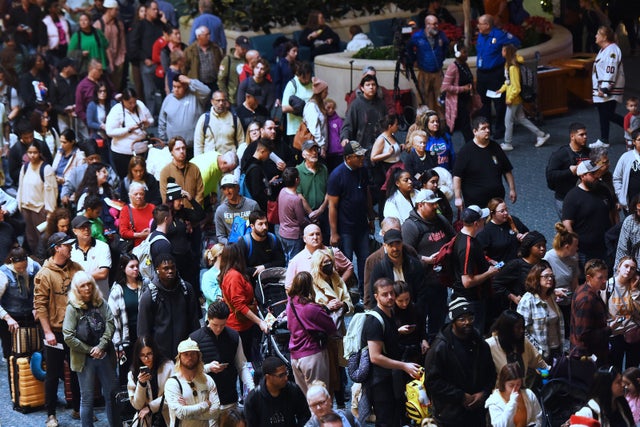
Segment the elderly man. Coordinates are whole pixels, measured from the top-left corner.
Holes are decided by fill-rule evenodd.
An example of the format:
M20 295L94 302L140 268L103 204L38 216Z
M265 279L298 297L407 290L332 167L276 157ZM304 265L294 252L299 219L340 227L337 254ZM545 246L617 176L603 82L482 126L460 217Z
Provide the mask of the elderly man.
M332 252L335 259L335 269L346 283L353 275L353 264L338 248L332 247L326 247L322 242L322 233L319 227L313 223L304 228L303 240L305 244L304 249L292 258L289 262L287 269L285 280L285 287L288 291L296 274L302 271L311 272L311 261L313 253L319 249L327 249Z
M305 427L317 427L324 425L321 420L328 415L332 413L332 406L333 400L325 385L320 382L314 382L309 387L306 394L307 402L312 415ZM343 409L342 410L338 409L335 413L344 427L359 427L360 423L356 420L351 412Z
M494 131L496 139L503 139L505 131L505 125L504 121L506 109L505 96L497 98L491 98L487 96L487 90L497 91L505 81L504 68L505 60L502 56L502 47L509 44L519 47L521 42L512 35L494 26L494 18L490 15L486 14L479 17L477 27L479 32L476 46L477 52L477 90L482 99L483 105L477 115L491 118L491 105L493 101L496 114Z
M204 196L207 196L218 189L222 176L228 173L232 173L238 164L238 158L234 151L230 151L224 154L220 154L215 151L210 151L197 156L190 160L191 164L195 165L200 172L201 177L204 187Z
M84 270L92 276L103 295L109 294L109 272L112 266L112 259L109 245L92 237L91 232L91 220L83 215L78 215L72 220L71 225L73 232L76 237L76 241L71 250L71 260L82 266Z
M198 155L212 151L216 151L223 154L229 151L236 151L237 147L245 140L242 124L238 123L238 118L233 112L229 110L229 104L227 96L224 92L219 90L214 92L211 97L211 109L200 116L193 129L194 155Z
M202 112L210 91L208 87L197 79L192 79L184 75L180 74L173 77L173 90L163 101L159 116L158 127L158 137L164 141L168 141L175 136L184 136L189 149L193 154L194 148L194 143L192 129L194 128L197 118ZM188 157L193 157L193 155L188 155Z
M421 96L424 104L435 109L442 110L438 102L443 76L442 69L444 60L448 51L449 41L443 31L439 30L439 20L435 15L429 14L424 19L425 26L424 30L414 33L408 44L408 50L411 62L417 60L418 70L418 82Z
M189 45L185 50L185 61L184 72L191 78L196 78L206 85L213 91L217 90L217 76L219 67L223 56L223 52L219 46L210 40L210 30L205 26L200 26L195 29L196 40Z
M297 166L300 179L297 192L304 197L305 209L309 210L309 218L312 220L317 220L324 231L324 234L328 236L329 228L327 211L328 201L326 194L326 187L328 175L327 165L319 162L320 154L320 149L317 143L313 140L308 140L303 143L302 148L302 156L304 161Z
M227 42L222 22L220 18L213 14L213 6L211 0L199 0L198 7L200 13L201 14L194 19L190 36L189 43L193 43L197 37L196 29L202 26L206 27L209 31L209 35L210 41L215 43L223 49L223 51L226 50Z
M168 146L173 160L161 170L159 183L162 199L166 201L168 178L172 177L174 182L187 192L202 206L204 198L204 187L202 177L197 166L187 161L187 146L183 137L176 136L169 141ZM190 201L185 200L185 207L192 208Z
M235 243L228 241L233 225L238 217L245 221L248 221L250 213L255 210L259 209L259 205L253 200L240 195L238 180L235 175L230 173L223 176L220 185L222 193L225 197L218 207L215 212L214 219L216 234L219 244Z

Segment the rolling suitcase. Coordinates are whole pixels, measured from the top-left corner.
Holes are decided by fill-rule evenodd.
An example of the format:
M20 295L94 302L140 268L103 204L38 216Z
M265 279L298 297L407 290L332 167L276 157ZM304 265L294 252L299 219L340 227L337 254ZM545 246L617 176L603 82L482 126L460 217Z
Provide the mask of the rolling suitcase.
M24 356L20 357L12 354L8 359L8 375L12 401L14 410L26 413L34 411L44 406L45 402L45 395L44 382L37 380L32 374L30 366L30 356Z

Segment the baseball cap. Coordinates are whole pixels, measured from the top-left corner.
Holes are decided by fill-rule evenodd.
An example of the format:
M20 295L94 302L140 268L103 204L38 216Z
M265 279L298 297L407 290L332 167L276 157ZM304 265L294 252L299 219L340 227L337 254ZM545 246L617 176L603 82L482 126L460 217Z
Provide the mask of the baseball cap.
M471 205L463 210L461 217L463 223L470 224L481 219L488 217L490 212L488 208L481 208L476 205Z
M600 169L601 165L594 164L589 160L585 160L580 163L577 168L576 173L579 177L585 174L594 172Z
M190 338L189 338L179 343L177 348L178 352L179 353L183 353L192 351L196 351L200 352L199 348L198 343Z
M226 185L237 185L239 184L234 174L226 174L222 177L220 186L223 187Z
M309 149L315 146L315 147L319 147L319 144L314 140L306 140L302 145L302 151L308 150Z
M395 229L391 229L386 232L383 237L383 240L385 244L401 241L402 241L402 235L400 231Z
M251 48L251 44L249 39L245 36L241 35L242 36L238 36L235 41L235 44L245 49L249 49Z
M424 202L429 203L435 203L442 199L438 197L437 197L435 193L431 190L425 189L421 189L417 194L415 197L415 203L420 203Z
M118 3L117 0L104 0L103 7L106 8L116 8L118 7Z
M91 222L86 216L82 215L78 215L72 220L71 224L73 229L80 228L84 226L84 225L91 224Z
M366 152L366 149L365 149L361 146L359 142L355 141L350 141L344 146L343 151L343 155L345 156L354 154L358 156L364 156Z
M75 239L69 236L63 232L57 232L50 236L47 242L50 249L56 246L69 244L69 245L76 241Z

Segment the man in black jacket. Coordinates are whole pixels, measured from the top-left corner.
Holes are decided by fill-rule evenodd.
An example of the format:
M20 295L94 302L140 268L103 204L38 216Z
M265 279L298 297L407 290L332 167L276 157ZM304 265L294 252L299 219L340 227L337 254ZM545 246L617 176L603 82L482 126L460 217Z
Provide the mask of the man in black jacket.
M285 362L276 357L270 356L265 359L262 366L264 377L258 386L250 392L245 401L244 411L247 421L247 426L254 427L303 427L311 415L304 395L300 389L295 383L288 381L288 370Z
M449 303L449 315L451 322L440 331L427 355L425 385L434 409L434 417L439 427L454 427L465 426L484 427L486 423L486 412L484 404L495 385L496 373L490 350L487 344L473 326L474 314L470 304L460 296Z
M422 308L427 316L427 329L428 341L432 342L436 335L443 326L446 315L447 288L440 281L438 274L433 267L435 256L442 246L452 239L455 235L455 231L446 218L437 212L439 198L430 190L421 189L417 194L415 201L415 209L409 213L409 218L402 224L402 236L404 243L414 248L418 254L419 258L425 266L425 301L426 305Z
M424 267L418 259L414 257L404 253L402 235L399 230L392 229L386 232L383 238L384 244L385 255L373 268L370 278L369 286L371 291L371 295L374 295L373 288L374 283L380 278L385 277L393 281L398 280L403 280L410 286L412 301L416 303L416 308L423 312L426 305L426 299L428 295L426 291ZM398 278L401 273L402 278Z
M172 255L164 253L154 258L154 265L157 276L140 297L139 305L137 333L139 337L147 335L153 337L163 355L172 360L176 357L178 344L187 338L189 334L200 327L199 320L200 309L197 298L191 285L178 277L175 260Z
M564 199L567 194L576 184L578 180L577 172L577 165L581 162L589 159L590 150L587 146L587 132L586 125L576 122L570 124L569 128L570 136L570 141L568 145L561 147L552 153L549 158L546 170L546 178L548 188L554 191L555 207L558 215L562 220L562 212Z
M254 381L249 369L245 366L246 362L239 333L226 326L227 320L230 313L229 309L224 301L219 300L210 304L207 311L207 324L190 335L191 339L197 342L201 352L205 370L214 380L218 387L218 392L222 409L233 407L237 406L238 397L236 384L239 371L245 387L249 390L254 389Z

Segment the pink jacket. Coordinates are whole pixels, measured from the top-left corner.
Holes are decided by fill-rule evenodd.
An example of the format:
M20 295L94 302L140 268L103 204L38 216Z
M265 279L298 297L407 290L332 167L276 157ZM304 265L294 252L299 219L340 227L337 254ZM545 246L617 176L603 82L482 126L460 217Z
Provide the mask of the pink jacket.
M452 133L457 116L458 100L458 93L463 92L463 87L458 86L459 78L459 70L455 63L452 62L448 67L445 73L441 88L442 91L446 92L445 105L445 117L446 123Z

